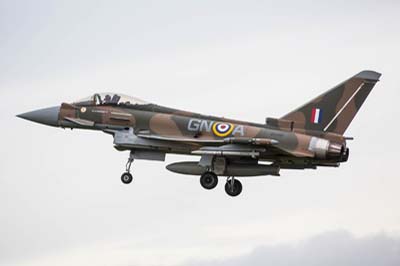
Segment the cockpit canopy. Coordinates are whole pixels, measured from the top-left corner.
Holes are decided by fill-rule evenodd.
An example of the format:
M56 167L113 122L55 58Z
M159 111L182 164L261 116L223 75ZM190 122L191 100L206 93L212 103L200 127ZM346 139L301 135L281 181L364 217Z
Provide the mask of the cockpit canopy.
M93 95L85 98L73 103L73 104L82 106L99 105L123 105L127 106L128 105L144 105L149 104L149 103L138 98L125 95L118 93L96 93Z

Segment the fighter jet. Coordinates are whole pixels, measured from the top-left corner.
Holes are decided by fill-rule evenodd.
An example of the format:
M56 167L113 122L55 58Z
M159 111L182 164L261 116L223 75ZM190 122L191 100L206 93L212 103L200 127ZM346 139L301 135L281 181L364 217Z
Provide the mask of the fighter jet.
M129 184L133 179L130 169L134 159L164 161L167 154L179 154L200 156L197 160L172 163L165 167L175 173L200 176L200 185L209 191L217 186L219 177L226 177L225 190L229 196L238 196L243 189L238 177L244 177L265 175L280 176L280 169L315 169L319 167L337 167L349 159L349 150L345 140L353 139L343 135L381 75L373 71L362 71L298 108L279 118L266 118L265 123L256 123L211 116L169 108L117 93L97 93L87 98L71 103L63 103L59 106L47 108L21 114L17 117L55 127L97 130L112 135L114 147L119 151L130 151L125 171L121 176L122 183Z

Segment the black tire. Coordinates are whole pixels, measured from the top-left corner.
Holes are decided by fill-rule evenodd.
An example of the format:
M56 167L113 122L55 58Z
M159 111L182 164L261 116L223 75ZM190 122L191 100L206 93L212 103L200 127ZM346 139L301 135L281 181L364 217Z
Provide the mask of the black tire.
M214 188L217 186L218 182L218 178L216 174L212 172L205 172L200 178L200 183L202 187L209 190Z
M232 187L231 182L232 181L227 181L225 185L225 190L228 195L234 197L239 195L242 191L242 185L240 181L235 179Z
M133 178L131 174L127 172L123 173L121 176L121 180L124 184L128 184L132 182Z

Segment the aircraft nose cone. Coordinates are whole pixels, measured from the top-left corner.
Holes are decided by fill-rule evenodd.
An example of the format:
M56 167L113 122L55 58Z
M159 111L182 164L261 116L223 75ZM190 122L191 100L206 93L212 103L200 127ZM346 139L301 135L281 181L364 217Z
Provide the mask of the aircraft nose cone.
M31 121L51 126L58 126L58 119L60 107L56 106L57 107L53 107L36 110L29 112L17 115L17 117Z

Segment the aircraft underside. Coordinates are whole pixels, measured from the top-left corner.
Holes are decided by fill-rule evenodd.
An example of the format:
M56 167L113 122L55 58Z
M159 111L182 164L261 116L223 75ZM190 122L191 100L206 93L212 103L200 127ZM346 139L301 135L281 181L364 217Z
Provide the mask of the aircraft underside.
M264 154L258 154L253 150L247 149L247 153L236 150L236 155L231 148L230 153L226 154L222 152L207 153L201 155L199 160L175 162L165 166L171 172L187 175L195 175L200 176L200 183L203 188L209 190L214 189L218 183L219 177L226 177L225 192L231 196L238 196L242 190L242 183L236 178L240 177L263 176L280 176L280 169L315 169L319 166L325 166L338 167L340 162L333 160L312 160L304 158L293 157L270 153ZM144 160L165 161L166 154L170 153L192 155L196 155L195 151L183 151L179 149L175 151L171 148L165 149L150 147L145 148L142 145L135 148L120 146L115 146L115 148L121 151L129 149L130 153L126 166L126 170L121 176L121 181L125 184L131 183L133 179L131 172L131 167L134 160ZM349 153L347 148L345 156L341 159L341 163L347 161ZM211 150L217 151L217 147Z

